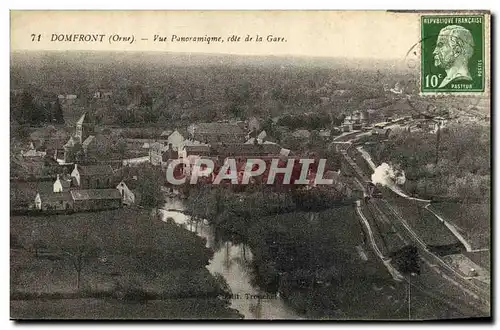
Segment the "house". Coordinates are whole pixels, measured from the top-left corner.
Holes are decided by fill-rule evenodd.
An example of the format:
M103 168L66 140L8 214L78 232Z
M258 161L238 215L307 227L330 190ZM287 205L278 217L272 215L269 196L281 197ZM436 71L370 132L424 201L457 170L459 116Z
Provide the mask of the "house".
M244 130L240 126L236 124L226 123L221 123L218 122L214 123L203 123L193 124L188 127L188 138L191 140L209 144L224 143L241 143L245 142L246 134Z
M130 150L143 151L143 147L146 146L149 148L149 143L154 142L150 139L129 138L128 138L126 138L125 141L127 145L127 150Z
M46 152L42 151L37 151L32 141L30 144L29 148L26 152L22 151L21 154L24 157L37 157L42 158L46 156Z
M155 166L157 166L161 165L162 161L162 154L164 146L163 144L158 142L155 142L150 145L149 151L150 163Z
M54 126L50 125L49 126L38 129L30 134L30 140L33 144L35 149L41 151L45 151L47 155L53 156L55 160L56 159L63 155L62 154L64 150L64 145L68 139L68 135L66 131L62 129L56 129Z
M257 134L252 134L248 135L250 136L248 140L244 143L247 144L277 144L274 142L266 140L269 139L265 130L264 130Z
M110 209L119 208L122 206L122 197L118 189L114 188L115 189L91 189L71 190L70 193L73 200L73 205L74 211L90 211Z
M57 174L57 178L56 180L53 184L53 192L56 193L64 192L69 191L69 190L71 186L71 180L67 180L63 179L60 178L59 174Z
M280 156L283 156L288 157L290 154L291 150L289 149L282 148L280 151Z
M264 141L267 138L267 134L265 130L263 130L257 135L257 139Z
M35 197L34 205L36 210L47 211L68 211L73 210L73 200L70 191L63 191L58 193L50 192L48 193L38 192Z
M71 182L58 176L52 184L46 181L42 181L37 184L36 191L36 195L34 201L34 209L44 211L65 211L73 209L73 201L70 194L70 188Z
M249 144L235 143L233 144L223 144L213 145L211 148L211 155L221 158L231 157L242 158L256 157L275 156L279 155L281 150L280 146L276 144Z
M246 144L277 144L277 143L269 141L264 141L260 139L252 137L253 138L248 139L245 143Z
M208 156L211 154L211 150L209 146L207 145L203 145L199 144L201 145L186 145L178 154L180 159L181 158L187 158L190 156Z
M122 200L122 204L127 205L131 205L135 203L135 194L129 188L123 179L117 186L116 188L119 192L121 196Z
M170 147L168 149L162 153L162 165L166 165L166 163L170 160L179 158L179 152L174 150Z
M185 139L185 138L181 132L178 131L180 130L175 129L172 133L168 135L167 141L167 145L172 145L173 150L178 151L182 149L184 145Z
M173 132L172 130L164 130L160 135L160 137L164 138L168 138Z
M75 180L77 186L81 189L98 189L109 188L112 186L113 172L113 168L109 165L79 165L75 164L74 168L70 176Z

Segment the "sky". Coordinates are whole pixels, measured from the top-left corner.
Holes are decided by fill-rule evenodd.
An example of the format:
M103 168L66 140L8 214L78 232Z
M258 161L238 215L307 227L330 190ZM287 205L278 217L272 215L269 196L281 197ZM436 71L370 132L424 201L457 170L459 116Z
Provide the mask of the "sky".
M376 59L403 59L410 48L419 41L420 33L419 13L392 13L380 11L191 11L11 11L11 51L28 50L97 50L114 51L157 51L234 54L243 55L282 55L359 58ZM104 34L102 42L85 42L51 41L53 34ZM171 42L172 35L183 36L220 36L224 42L207 43L197 42ZM110 42L109 38L115 34L124 37L134 37L134 42ZM269 42L265 39L270 35L283 38L287 41ZM228 39L232 35L241 36L240 41L231 43ZM154 41L154 35L167 37L167 42ZM260 43L255 41L257 35L264 37ZM248 42L243 41L247 35L254 38Z

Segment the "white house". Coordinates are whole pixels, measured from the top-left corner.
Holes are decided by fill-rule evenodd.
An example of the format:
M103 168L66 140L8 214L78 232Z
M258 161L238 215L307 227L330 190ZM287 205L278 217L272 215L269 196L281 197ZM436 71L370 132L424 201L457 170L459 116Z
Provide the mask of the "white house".
M76 179L75 180L77 181L78 186L80 186L80 174L77 167L77 164L75 164L75 166L71 174L71 177Z
M33 142L30 142L30 146L28 151L24 152L22 150L21 155L24 157L44 157L46 154L46 152L41 151L37 151L35 147L34 146Z
M35 199L35 207L37 210L41 210L42 206L41 198L40 193L37 193Z
M55 193L62 192L63 190L63 186L60 179L59 175L58 173L57 178L53 185L53 192Z
M118 189L122 198L122 203L126 205L130 205L135 203L135 197L134 193L130 190L123 180L115 187Z
M149 154L150 158L150 162L151 164L156 166L161 165L162 159L162 154L164 146L163 144L158 142L155 142L150 145Z
M184 146L185 137L177 130L175 130L168 136L167 141L167 145L171 145L173 150L176 151L180 151Z

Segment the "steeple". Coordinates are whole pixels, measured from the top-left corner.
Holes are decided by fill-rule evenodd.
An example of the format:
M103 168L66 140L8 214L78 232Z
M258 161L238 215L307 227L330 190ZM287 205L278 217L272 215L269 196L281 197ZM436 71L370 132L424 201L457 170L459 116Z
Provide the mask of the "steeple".
M91 131L91 126L89 122L89 117L87 113L84 113L79 119L76 123L75 132L75 138L81 143L90 135Z

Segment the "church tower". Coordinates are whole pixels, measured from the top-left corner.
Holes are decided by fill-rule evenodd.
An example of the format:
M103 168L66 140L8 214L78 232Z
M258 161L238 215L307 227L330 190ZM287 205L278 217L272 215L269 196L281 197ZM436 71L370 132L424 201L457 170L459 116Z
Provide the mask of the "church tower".
M77 122L76 124L76 128L75 137L76 138L78 142L82 143L91 133L92 132L91 128L91 124L89 123L89 119L87 113L84 113Z

